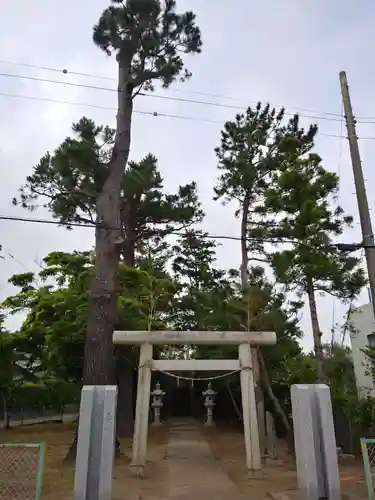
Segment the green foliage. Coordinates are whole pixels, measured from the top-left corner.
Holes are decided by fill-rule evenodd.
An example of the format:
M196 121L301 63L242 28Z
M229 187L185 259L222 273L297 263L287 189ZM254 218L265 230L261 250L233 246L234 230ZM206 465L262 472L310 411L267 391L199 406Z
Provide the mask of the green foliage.
M30 353L25 349L22 335L18 333L11 333L6 330L3 325L4 319L4 315L0 315L0 398L8 403L13 400L18 389L27 381L35 380L35 376L33 372Z
M14 198L13 202L33 211L41 206L48 209L54 217L64 224L75 223L95 224L97 198L102 190L108 174L106 166L109 160L115 132L108 127L96 126L94 122L84 117L72 127L76 137L68 137L56 150L53 154L47 153L35 167L20 190L20 199ZM121 187L121 216L122 222L135 244L153 236L161 231L165 234L201 220L203 215L198 198L195 182L179 187L177 194L165 194L163 188L163 180L158 169L157 159L150 154L138 163L130 162L123 176Z
M312 321L318 376L321 381L326 381L320 330L316 305L315 292L326 292L344 301L352 301L366 283L364 272L360 265L360 260L340 252L333 245L334 239L342 234L345 228L352 223L352 218L344 214L342 207L331 208L338 188L337 176L325 170L318 155L312 152L318 127L312 126L306 131L300 127L298 114L285 123L283 109L278 112L267 104L264 108L259 102L255 109L249 108L246 113L225 124L220 146L216 150L221 175L215 188L215 198L238 203L237 217L241 216L241 282L244 300L254 304L254 299L248 277L256 268L248 270L253 261L264 261L270 263L278 285L282 285L286 292L297 292L298 299L302 299L304 294L308 295ZM269 253L265 248L266 241L290 241L290 248ZM254 315L252 310L246 325L254 328Z
M6 331L3 325L4 319L3 314L0 318L0 362L1 366L0 377L0 393L5 395L10 389L10 387L13 383L14 367L13 365L14 361L14 349L15 339L10 333Z
M75 252L71 253L52 252L44 260L45 267L39 272L38 276L28 275L26 280L25 275L14 275L9 279L13 284L21 287L20 292L6 299L2 305L11 314L25 311L26 317L16 338L23 351L29 353L29 362L49 377L57 377L68 382L80 383L82 376L84 345L88 312L88 289L93 270L92 256L90 252ZM166 273L150 269L133 269L120 264L118 275L119 290L118 307L118 328L135 330L140 329L156 329L165 327L164 315L174 294L175 285ZM43 281L48 279L54 283L46 286ZM13 339L13 335L7 334L9 338Z
M239 272L232 270L226 271L215 268L216 245L214 241L201 237L205 234L198 231L190 231L185 236L180 238L174 249L175 256L172 265L176 280L181 284L170 315L170 320L174 328L182 330L221 330L225 331L252 330L275 330L278 337L278 346L268 348L265 352L267 366L271 367L271 376L280 383L280 379L285 380L286 373L282 369L289 359L294 359L302 353L296 340L302 335L297 325L297 313L300 303L288 302L283 294L275 289L274 285L268 281L262 268L253 268L249 276L248 288L250 300L242 294ZM229 346L223 347L191 346L190 351L198 358L232 358L237 356L237 347ZM232 387L235 392L237 387Z
M315 292L329 293L343 301L352 301L360 292L367 280L359 258L353 257L339 251L334 245L334 239L342 234L345 228L352 223L352 218L346 215L341 207L331 208L338 189L338 179L336 175L325 170L318 155L311 153L305 157L287 165L281 165L277 183L267 189L263 212L279 217L278 227L271 229L270 233L289 240L291 244L289 249L274 252L270 257L270 262L278 282L286 286L287 290L296 292L300 298L306 293L309 303L317 365L317 377L322 382L328 382L328 375L324 367L324 358L322 344L322 334L319 323Z
M49 151L33 169L33 173L27 177L25 185L20 188L20 199L14 198L12 203L19 204L32 211L41 206L48 209L54 217L63 223L94 223L96 199L102 188L108 174L105 165L109 159L110 152L114 139L114 131L108 127L98 126L90 119L84 117L72 126L74 137L67 137L52 155Z
M163 180L158 169L157 159L150 154L138 163L130 162L129 167L125 172L121 186L122 204L122 219L135 235L135 240L143 243L153 235L166 235L171 232L201 221L204 215L198 198L197 187L195 182L180 186L176 194L165 194L163 188Z
M284 284L290 289L294 289L302 293L307 291L308 280L312 280L314 290L328 293L342 300L352 300L366 283L364 272L360 265L360 260L337 250L333 244L336 237L341 235L346 227L351 225L353 218L346 215L341 207L332 208L332 202L338 190L338 179L336 175L325 170L318 155L310 154L307 158L301 159L290 165L281 167L278 182L267 190L264 211L280 216L279 227L272 232L291 241L291 249L272 253L271 263L278 281Z
M120 312L119 319L119 326L124 329L135 330L156 330L166 328L165 314L168 309L175 292L176 286L175 284L166 273L160 273L153 274L154 270L139 269L129 268L125 266L121 266L119 271L120 275L119 281L122 285L122 292L118 300L118 308ZM122 311L126 311L126 314L121 314Z
M334 403L339 407L345 408L349 399L356 395L356 388L353 362L351 356L351 349L345 346L335 343L333 344L327 344L323 346L325 362L325 366L330 382L330 387Z
M140 330L161 329L190 330L272 330L277 332L278 344L262 351L271 385L285 407L289 408L289 388L290 384L315 382L318 363L316 357L304 354L298 342L302 335L298 325L303 294L315 299L315 292L329 293L343 301L352 301L366 281L358 259L339 252L332 244L353 221L340 207L332 208L338 185L337 176L325 170L318 155L312 152L317 128L301 129L297 115L286 121L283 111L259 104L226 124L217 150L219 175L214 198L237 203L235 215L241 218L242 250L245 255L246 273L218 268L216 261L217 244L201 231L190 227L202 221L203 215L195 182L178 188L176 193L166 194L156 158L149 153L139 162L129 162L120 182L121 220L124 238L123 259L116 274L117 316L116 329ZM28 273L12 276L9 281L20 290L2 303L8 313L26 312L26 316L19 332L11 333L1 330L0 362L4 368L1 373L0 389L9 396L35 401L39 390L59 403L73 395L63 396L65 389L50 389L51 383L78 387L82 378L83 356L89 301L88 290L94 271L94 252L53 252L44 259L44 268L36 275ZM86 117L73 126L74 137L68 137L55 151L42 159L21 189L19 204L33 211L42 203L61 223L96 223L97 202L105 184L114 147L114 129L98 126ZM117 3L106 10L94 31L94 39L105 51L116 52L119 60L132 54L130 61L132 85L150 84L150 79L160 78L166 86L181 74L183 64L178 55L185 46L187 52L200 50L200 38L193 17L175 17L175 2L135 1ZM358 422L371 418L370 403L364 400L355 410L356 394L350 353L339 346L322 346L319 325L316 321L314 333L315 348L321 347L320 360L330 381L334 405L341 407ZM182 346L159 354L180 357L187 351L196 358L228 358L237 356L236 348L197 346ZM265 242L272 240L290 240L290 246L274 252L266 251ZM166 236L182 228L186 230L172 246ZM271 264L275 276L269 278L265 269L256 264L259 260ZM133 35L138 28L142 34L134 46ZM238 381L231 381L234 395L238 392ZM31 383L29 376L42 376L42 380ZM290 291L297 292L297 298L290 300ZM168 55L167 37L173 49Z
M214 268L215 258L216 243L206 238L206 234L200 231L191 230L181 237L173 248L172 267L175 279L179 284L179 289L175 299L170 320L175 330L189 330L220 329L220 320L218 315L225 309L228 296L233 289L230 276L224 271Z
M128 267L134 267L138 241L143 247L146 239L170 232L177 226L184 227L201 220L203 215L198 201L195 182L181 187L175 195L168 195L162 192L162 179L157 169L156 159L150 154L137 164L128 162L130 152L133 99L142 89L153 90L153 81L160 81L165 88L178 79L183 80L190 76L184 65L182 54L199 53L202 45L200 31L195 24L195 15L191 12L176 14L176 0L127 0L123 2L113 0L108 8L104 10L93 32L93 41L109 55L114 51L118 65L118 109L116 130L98 126L91 120L83 118L73 126L74 138L68 137L52 154L46 153L20 190L20 201L14 198L13 202L33 211L40 201L63 225L87 223L95 225L95 278L91 282L85 349L84 377L86 383L108 383L113 377L113 348L110 340L116 318L117 268L121 258ZM82 308L87 307L84 300Z
M65 380L79 381L82 375L83 353L83 341L86 327L88 306L87 299L87 289L90 276L90 256L89 252L68 254L61 252L53 252L44 259L45 267L40 272L38 276L33 276L28 289L22 288L19 293L6 299L2 305L11 315L21 311L27 313L19 333L25 350L30 353L30 362L37 365L47 375L60 377ZM47 285L42 282L47 279L53 280L54 284ZM17 275L10 279L15 285L19 279Z
M243 236L248 238L247 245L249 249L263 253L264 249L263 240L267 239L266 229L273 226L274 221L266 217L263 210L264 199L268 188L277 182L280 165L288 165L305 154L311 149L317 128L312 126L306 133L299 125L298 116L293 116L286 124L284 119L285 113L283 108L278 112L267 104L264 108L259 102L254 109L248 108L246 113L237 115L234 120L225 123L221 136L221 144L215 150L218 160L218 168L221 173L214 191L216 199L222 199L225 204L234 200L239 206L235 213L237 217L242 215L244 223L242 228Z
M128 0L124 1L112 0L112 5L104 10L93 32L93 41L107 54L116 53L119 62L124 64L129 75L132 88L143 84L146 90L153 90L152 80L159 79L165 88L179 77L183 81L191 75L186 68L184 72L184 62L180 54L200 53L202 44L200 30L195 24L195 15L190 11L180 14L176 14L176 0Z
M38 408L42 411L46 408L53 409L59 413L64 406L73 404L78 405L80 397L80 393L81 387L61 380L47 380L49 379L35 383L25 383L21 385L14 391L13 398L14 407L17 409L22 409Z

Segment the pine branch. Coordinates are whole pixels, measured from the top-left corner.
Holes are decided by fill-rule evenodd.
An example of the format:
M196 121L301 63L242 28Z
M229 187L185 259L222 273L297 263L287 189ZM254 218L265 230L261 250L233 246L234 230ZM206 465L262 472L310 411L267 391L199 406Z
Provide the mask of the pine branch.
M171 70L169 66L165 66L159 70L147 70L143 72L137 77L132 80L132 86L137 87L141 85L145 82L149 80L155 80L164 78L169 76L171 72Z

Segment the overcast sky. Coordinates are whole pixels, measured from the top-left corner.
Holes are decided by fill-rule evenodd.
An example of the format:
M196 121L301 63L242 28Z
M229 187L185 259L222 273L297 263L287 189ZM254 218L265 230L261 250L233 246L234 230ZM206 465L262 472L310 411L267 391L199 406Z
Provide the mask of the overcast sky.
M178 10L194 9L204 40L203 53L188 60L188 67L194 72L191 81L167 91L168 95L187 99L206 100L230 106L252 105L258 100L284 106L291 112L302 108L301 115L319 116L313 119L304 116L303 124L318 123L321 135L317 142L317 150L323 158L325 167L341 175L341 203L358 224L344 236L347 242L359 241L361 237L347 141L323 134L340 135L342 124L339 118L324 113L340 113L341 101L338 72L346 69L351 90L354 111L357 117L375 117L374 89L375 85L374 44L375 3L369 0L362 0L356 3L351 0L310 1L288 0L284 2L245 0L178 0ZM116 68L114 59L108 58L92 43L92 29L109 0L67 0L60 2L53 0L22 1L14 3L8 2L1 8L0 71L0 105L1 127L0 158L2 172L0 214L28 216L27 212L11 205L11 200L34 165L47 150L52 151L70 132L71 124L85 114L100 123L114 125L116 93L6 77L4 73L114 88L116 80L79 77L7 64L3 61L29 64L115 78ZM135 113L133 124L131 158L137 160L150 151L158 157L167 190L173 190L180 185L195 180L207 215L203 228L212 234L239 235L239 226L230 210L212 201L212 189L217 174L214 148L219 142L222 123L235 115L237 109L139 97L135 105L136 110L189 117L193 119L157 117ZM88 250L93 244L93 230L81 228L71 232L52 226L5 221L0 221L4 260L0 260L0 299L15 291L7 282L10 275L27 270L37 271L39 261L50 251ZM370 207L375 193L375 174L371 160L375 152L375 125L359 123L358 136L371 138L361 140L360 145ZM328 297L320 297L318 301L321 324L325 339L329 339L332 321L340 321L346 309ZM239 242L224 241L218 252L219 266L239 267ZM303 343L307 349L312 345L309 316L306 308L301 324L306 334ZM48 99L101 106L108 109L48 102ZM44 99L40 100L12 98L9 94ZM217 94L218 98L197 95L193 92ZM359 303L368 302L367 292L363 291ZM33 217L48 217L48 213L39 211ZM13 320L8 324L13 328L17 322Z

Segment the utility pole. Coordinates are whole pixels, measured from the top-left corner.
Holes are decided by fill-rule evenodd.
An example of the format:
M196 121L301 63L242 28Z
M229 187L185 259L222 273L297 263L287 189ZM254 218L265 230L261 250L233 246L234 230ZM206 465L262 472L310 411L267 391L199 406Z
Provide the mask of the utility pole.
M355 183L356 193L362 233L363 244L365 251L371 294L371 300L375 319L375 248L373 232L363 173L358 143L358 139L356 133L356 122L353 114L346 74L343 70L339 75L347 130L354 178Z

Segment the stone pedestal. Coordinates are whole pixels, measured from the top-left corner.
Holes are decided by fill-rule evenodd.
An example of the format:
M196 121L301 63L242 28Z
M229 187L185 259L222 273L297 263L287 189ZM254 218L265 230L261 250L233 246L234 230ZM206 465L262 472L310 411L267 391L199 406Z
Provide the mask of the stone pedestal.
M112 488L112 474L115 450L116 420L117 386L84 386L82 390L80 409L74 490L74 500L111 500Z
M337 453L330 393L328 386L319 384L310 385L294 385L291 389L297 472L299 490L306 500L316 500L320 498L325 498L329 500L341 500Z

